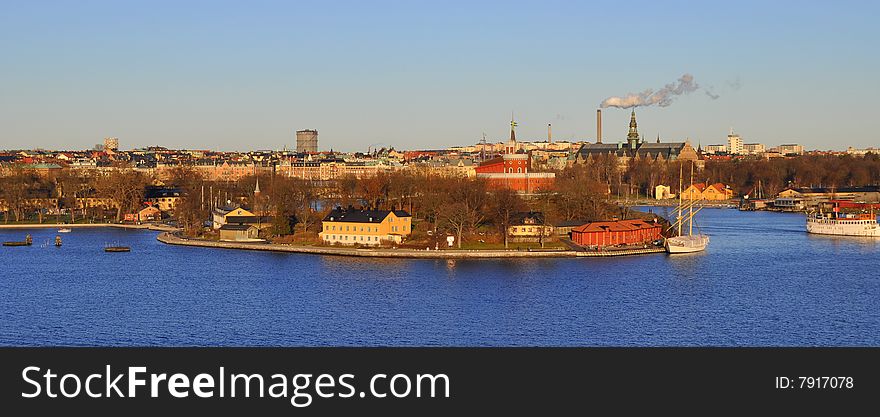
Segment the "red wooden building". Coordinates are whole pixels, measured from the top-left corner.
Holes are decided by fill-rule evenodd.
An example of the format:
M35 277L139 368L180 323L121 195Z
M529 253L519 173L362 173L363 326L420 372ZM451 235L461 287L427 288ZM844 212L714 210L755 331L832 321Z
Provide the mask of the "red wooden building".
M651 242L661 238L662 226L656 222L637 219L633 220L603 221L587 223L572 229L572 241L583 246L609 246L621 244L637 244Z

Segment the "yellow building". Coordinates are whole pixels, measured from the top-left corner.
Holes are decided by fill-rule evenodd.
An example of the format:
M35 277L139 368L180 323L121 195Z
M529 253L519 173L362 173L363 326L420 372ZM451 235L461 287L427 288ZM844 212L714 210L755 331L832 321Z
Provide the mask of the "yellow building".
M254 217L255 215L251 212L240 207L234 206L228 206L224 207L217 207L212 212L212 221L214 229L220 229L220 227L228 223L228 217Z
M400 243L412 233L411 214L401 210L392 211L386 210L357 210L350 208L346 210L338 208L330 212L322 221L322 230L319 234L319 239L323 242L329 244L358 245L376 246L385 243Z
M689 186L686 190L682 192L682 199L689 200L703 200L714 201L727 200L733 198L733 191L726 185L719 183L708 185L704 183L697 183Z
M511 224L508 228L507 233L511 242L536 242L540 241L542 237L547 238L554 236L554 226L545 223L543 213L539 212L521 212L514 214L511 218Z

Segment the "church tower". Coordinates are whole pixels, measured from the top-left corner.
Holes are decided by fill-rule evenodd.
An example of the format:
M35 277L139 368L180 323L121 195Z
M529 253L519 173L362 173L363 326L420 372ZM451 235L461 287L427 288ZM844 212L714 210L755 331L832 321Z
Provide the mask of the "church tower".
M517 125L512 116L510 124L511 127L509 140L505 148L505 153L512 154L516 153L517 149L517 145L515 135L515 128Z
M638 132L637 128L636 115L633 108L631 115L631 120L629 126L629 131L627 137L627 141L630 149L634 150L637 148L640 141Z

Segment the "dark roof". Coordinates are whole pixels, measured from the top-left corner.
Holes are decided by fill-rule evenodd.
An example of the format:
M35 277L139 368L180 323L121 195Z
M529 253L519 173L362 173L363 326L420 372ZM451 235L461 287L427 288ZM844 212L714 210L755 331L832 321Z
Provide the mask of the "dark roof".
M393 211L385 210L367 210L345 209L338 208L331 211L323 220L325 221L344 222L367 223L380 223ZM396 210L392 212L398 217L411 217L411 215L405 211L401 210Z
M800 193L822 193L826 194L841 193L855 193L876 192L880 192L880 186L862 186L860 187L839 187L835 188L827 187L802 187L794 188L794 190Z
M175 197L179 197L182 193L181 189L170 187L145 187L145 198L149 199L152 198Z
M542 212L518 212L514 213L511 219L511 225L540 225L544 224L544 216Z
M268 223L272 222L272 216L227 216L226 220L228 224L236 223L237 224L247 224L264 223Z
M637 155L641 157L647 157L656 158L661 155L664 159L673 159L677 157L685 147L686 142L675 142L655 143L643 142L638 144L635 150L631 149L629 143L592 143L584 144L578 149L577 153L582 159L586 159L589 155L613 154L619 157L627 156L631 157Z
M242 231L246 231L255 226L249 225L239 225L228 224L220 226L220 230Z

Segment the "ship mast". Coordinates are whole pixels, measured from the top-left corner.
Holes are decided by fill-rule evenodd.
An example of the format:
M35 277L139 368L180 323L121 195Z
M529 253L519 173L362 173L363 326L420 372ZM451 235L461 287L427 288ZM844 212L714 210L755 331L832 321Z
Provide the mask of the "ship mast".
M679 199L679 203L677 216L678 236L681 236L682 230L682 191L683 171L683 167L680 163L680 168L679 191L678 195Z
M693 218L694 214L693 209L694 201L692 201L689 208L689 214L688 218L689 224L689 236L694 234L693 233ZM691 172L691 176L690 181L693 186L693 175L694 165L692 161Z

